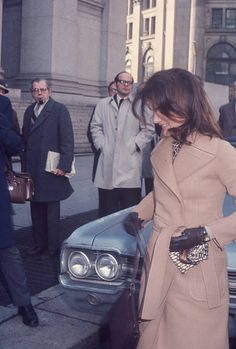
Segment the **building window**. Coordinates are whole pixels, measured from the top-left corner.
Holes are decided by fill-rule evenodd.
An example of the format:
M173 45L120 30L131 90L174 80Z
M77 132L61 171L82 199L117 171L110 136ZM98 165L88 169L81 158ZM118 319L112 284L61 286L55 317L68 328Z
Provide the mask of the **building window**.
M131 74L132 72L132 68L131 70L132 66L131 61L130 59L127 59L125 63L125 71Z
M143 10L144 9L145 10L150 8L151 6L151 0L144 0Z
M215 74L218 75L227 75L229 72L229 66L228 62L222 62L218 61L220 62L215 62Z
M223 9L221 8L213 8L212 11L212 28L222 28L223 24Z
M226 9L225 14L225 27L228 28L236 28L236 9Z
M225 85L229 85L233 84L231 83L236 80L236 48L229 44L225 43L219 43L210 48L207 55L206 77L206 81L220 84Z
M151 34L155 34L156 24L156 17L154 16L155 17L151 17Z
M132 39L133 35L133 23L131 22L129 23L128 24L128 28L127 39L130 40Z
M133 14L133 0L129 0L128 10L128 14L130 15Z
M144 26L143 35L149 35L149 29L150 19L149 18L145 18L144 21Z
M153 49L151 48L149 48L144 55L143 62L143 72L142 81L146 81L154 72L154 62Z
M155 7L156 7L156 0L144 0L143 3L143 10L149 9Z
M155 34L156 28L156 17L154 16L150 18L149 17L145 18L144 21L143 34L144 36L151 35Z
M230 68L230 74L236 76L236 61L235 63L231 63Z

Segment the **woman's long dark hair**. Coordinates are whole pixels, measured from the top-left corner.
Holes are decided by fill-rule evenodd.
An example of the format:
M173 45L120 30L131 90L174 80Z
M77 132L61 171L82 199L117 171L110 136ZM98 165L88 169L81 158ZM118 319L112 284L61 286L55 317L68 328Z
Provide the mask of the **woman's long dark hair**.
M198 77L183 69L179 68L171 68L173 69L164 70L153 74L145 84L143 88L138 91L133 103L133 111L136 117L145 122L145 111L147 107L151 108L154 112L158 110L168 118L176 121L176 115L184 120L183 124L176 128L172 128L170 131L171 135L181 143L187 143L187 137L194 132L197 132L211 137L215 136L221 138L223 138L219 127L216 121L212 110L209 103L201 81Z

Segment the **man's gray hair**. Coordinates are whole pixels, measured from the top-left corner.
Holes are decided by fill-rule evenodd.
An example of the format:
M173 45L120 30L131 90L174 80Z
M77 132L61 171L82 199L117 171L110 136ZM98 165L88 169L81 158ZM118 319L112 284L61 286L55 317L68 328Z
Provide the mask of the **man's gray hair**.
M50 88L50 85L47 79L41 78L35 77L37 78L35 78L32 80L31 81L30 90L32 90L33 84L36 82L37 83L41 81L45 81L48 89Z

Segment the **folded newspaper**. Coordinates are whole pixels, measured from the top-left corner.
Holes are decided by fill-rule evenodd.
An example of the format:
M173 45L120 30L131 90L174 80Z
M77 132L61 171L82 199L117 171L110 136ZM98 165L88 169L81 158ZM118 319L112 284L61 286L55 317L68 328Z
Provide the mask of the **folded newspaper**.
M50 172L54 172L57 168L60 158L60 153L52 151L48 151L48 153L46 163L45 171ZM71 172L65 174L65 176L69 178L75 175L76 174L75 165L75 160L74 158L72 164L71 168Z

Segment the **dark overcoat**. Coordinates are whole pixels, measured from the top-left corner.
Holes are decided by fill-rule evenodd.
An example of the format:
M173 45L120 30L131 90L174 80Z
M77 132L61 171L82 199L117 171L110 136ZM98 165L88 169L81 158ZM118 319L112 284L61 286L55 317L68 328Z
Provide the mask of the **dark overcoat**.
M219 119L219 125L222 131L224 138L233 137L231 136L236 136L236 119L235 102L233 101L220 107L219 112L220 112Z
M6 116L10 123L14 125L13 120L13 111L11 103L8 97L1 95L0 96L0 112L4 114Z
M0 248L5 248L13 246L15 244L14 233L12 225L11 213L12 213L11 205L10 200L10 196L8 190L4 172L5 166L6 153L13 155L17 155L22 149L22 142L21 138L15 131L11 129L9 121L6 116L0 113Z
M23 159L23 170L27 171L31 174L34 184L35 193L32 201L38 201L43 202L64 200L72 194L73 190L67 177L63 176L57 176L51 173L45 171L45 167L48 153L48 151L60 152L60 159L58 168L66 172L70 172L73 159L74 145L73 130L70 116L66 107L62 104L57 102L50 98L33 124L32 117L35 103L31 104L26 110L24 116L22 133L25 144L25 151Z

